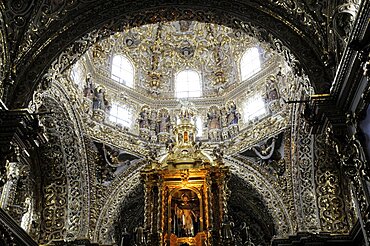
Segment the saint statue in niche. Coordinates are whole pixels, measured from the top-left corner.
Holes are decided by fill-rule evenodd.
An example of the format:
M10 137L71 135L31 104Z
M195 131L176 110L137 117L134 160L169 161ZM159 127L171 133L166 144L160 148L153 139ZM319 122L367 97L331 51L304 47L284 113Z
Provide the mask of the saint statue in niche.
M208 129L220 129L220 113L218 109L217 108L213 108L208 112L207 117L207 125L206 125Z
M173 229L173 233L178 237L194 237L198 233L199 229L199 200L196 194L189 190L182 190L177 192L172 199L172 207Z

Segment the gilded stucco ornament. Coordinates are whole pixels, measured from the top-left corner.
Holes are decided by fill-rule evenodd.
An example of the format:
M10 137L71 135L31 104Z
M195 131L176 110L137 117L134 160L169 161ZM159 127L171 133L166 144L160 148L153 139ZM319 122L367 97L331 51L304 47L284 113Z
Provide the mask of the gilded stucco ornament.
M175 47L171 47L166 51L159 47L170 38L165 30L157 40L150 35L146 44L139 37L153 32L158 26L154 25L142 33L129 30L118 46L113 45L119 33L109 37L110 42L95 43L99 39L119 29L118 24L112 28L108 25L106 34L101 30L82 36L89 24L78 26L75 20L54 33L53 26L58 26L70 12L79 17L88 12L82 6L90 1L57 1L50 4L45 0L32 5L26 1L5 1L6 10L0 19L8 19L8 25L0 33L2 47L0 63L11 76L7 77L9 84L14 82L13 74L23 74L15 77L20 81L37 81L36 77L45 69L49 57L56 57L53 47L66 47L66 43L57 40L77 40L54 61L41 84L44 90L36 92L30 106L33 110L51 108L59 114L55 117L47 116L43 119L52 143L42 147L41 158L49 175L45 178L42 189L46 196L43 205L43 211L35 211L34 215L42 218L41 243L57 239L72 240L79 237L89 237L105 243L113 242L113 238L107 238L107 233L114 231L112 217L118 218L120 212L110 210L130 201L130 194L136 193L138 180L129 176L142 167L135 163L125 174L115 179L98 179L100 159L93 144L85 144L91 142L107 144L141 156L151 156L146 141L152 141L154 147L163 148L171 136L171 126L175 112L176 102L168 99L173 98L175 73L171 71L195 67L203 71L205 97L195 101L199 116L208 126L201 138L207 151L214 150L220 142L226 147L223 151L227 158L233 158L235 154L272 139L283 131L291 131L292 137L290 144L288 140L284 149L292 149L292 155L284 154L286 173L267 173L271 169L259 167L252 173L251 168L269 162L251 163L243 160L234 165L234 172L258 187L277 223L282 221L288 226L277 225L279 235L299 231L347 233L351 225L350 219L342 217L350 203L343 198L345 191L340 185L340 176L326 157L336 148L324 146L325 152L313 152L314 147L323 145L322 139L316 140L306 129L296 129L297 124L306 125L299 119L302 108L284 104L284 100L300 99L300 85L310 83L293 53L278 40L271 37L266 30L259 32L242 22L237 22L237 26L249 34L254 32L247 45L240 48L239 53L262 40L272 41L273 56L266 58L260 73L243 85L238 85L237 61L241 58L238 54L230 54L228 43L231 39L241 40L247 38L237 30L214 36L216 42L199 41L186 37L196 28L193 19L211 18L206 22L213 22L216 15L209 15L203 11L161 10L155 19L152 14L159 9L154 8L143 15L124 15L122 19L133 20L133 25L177 18L168 16L177 14L189 21L178 21L173 27L182 38ZM270 1L261 2L261 8L280 10L269 13L277 20L282 21L301 37L317 37L313 42L316 48L300 50L305 42L297 42L296 53L309 60L306 64L313 64L311 72L320 83L326 83L330 80L321 75L322 68L312 57L323 53L331 56L330 51L337 50L331 28L323 29L333 16L335 31L341 39L347 40L352 30L352 22L356 15L359 1L340 1L335 14L325 7L325 2L311 1ZM124 88L110 79L109 67L111 55L117 51L132 58L138 67L154 63L156 68L146 68L135 75L139 82L134 89ZM94 77L96 85L104 87L104 91L92 91L94 97L90 98L81 87L72 83L65 71L94 43L93 49L86 56L83 62ZM338 151L337 163L341 163L354 185L360 186L355 167L364 165L360 146L356 139L351 139L345 152ZM267 103L269 112L262 118L252 122L243 119L243 99L251 96L253 92L259 92ZM131 127L121 128L108 120L109 104L104 102L118 101L133 108L134 119ZM156 123L147 125L148 131L141 134L137 120L143 105L150 105L149 120ZM27 97L23 93L32 92L33 82L15 89L16 106ZM92 21L103 23L102 19L109 11L102 10ZM0 96L9 92L3 92L6 81L0 71ZM144 45L144 58L131 53ZM362 192L355 187L355 196L359 197L360 207L364 201ZM269 70L286 64L294 71ZM263 19L267 27L274 29L277 25L270 19ZM235 0L233 7L242 9L249 6ZM217 1L214 6L220 8L230 4L226 1ZM220 22L230 22L230 16L220 15ZM253 175L258 176L267 186L261 188L261 183L255 181ZM14 52L9 60L7 47L14 47ZM126 9L145 6L139 1ZM210 24L217 31L227 28ZM239 164L249 167L237 172ZM21 213L15 210L14 216L18 221ZM168 57L173 57L181 62L172 63ZM214 112L220 116L208 117L207 113ZM65 234L63 225L67 225L70 234ZM291 175L299 178L290 181L286 179ZM122 14L119 8L112 8L117 14ZM238 120L232 124L229 115ZM15 179L10 171L9 180ZM208 67L201 67L205 60ZM16 66L9 61L19 62ZM105 208L101 215L99 208Z
M258 40L225 27L213 25L220 33L220 41L216 45L207 41L199 23L190 21L190 27L180 29L178 22L162 25L161 41L163 50L149 49L155 40L150 34L158 25L146 26L119 33L97 43L98 33L90 34L80 39L80 51L87 49L91 44L96 43L80 61L84 70L83 85L75 84L71 79L68 68L71 62L79 58L80 54L74 54L76 48L70 47L52 65L45 77L45 92L40 91L34 95L34 99L30 107L36 109L49 97L63 102L70 117L75 118L72 124L80 130L78 134L86 145L89 163L89 172L76 179L81 180L88 178L89 188L100 194L91 194L91 207L83 206L84 209L90 211L91 221L88 234L95 242L110 243L114 240L107 235L115 230L113 225L119 215L121 206L138 187L139 181L138 171L142 168L140 161L132 163L127 167L117 163L112 171L105 167L104 160L95 148L100 144L123 150L136 156L151 159L157 158L158 152L171 147L172 130L179 110L178 103L169 92L174 90L174 69L180 70L188 65L197 66L205 73L205 97L194 100L195 114L203 121L202 148L220 158L226 157L234 173L257 189L262 195L273 218L279 236L290 234L303 228L302 223L309 223L306 230L317 231L317 217L305 218L309 211L317 211L316 199L310 195L313 188L312 177L303 176L305 171L312 171L312 162L303 162L295 166L289 157L290 142L289 137L285 137L285 152L279 167L274 171L234 157L238 153L290 129L293 123L290 119L300 117L300 109L283 102L296 99L302 93L312 93L310 82L305 74L297 74L296 60L285 46L275 42L275 50L263 43L265 51L262 55L264 61L261 71L251 78L243 82L239 80L238 66L235 62L248 47L258 44ZM121 85L110 78L109 65L114 52L129 56L137 68L135 72L136 83L133 88ZM156 96L147 93L147 80L142 80L147 74L146 69L140 70L141 66L145 67L153 58L153 51L158 61L158 66L161 76L159 90L163 86L168 86ZM251 121L244 119L243 105L246 99L260 94L266 104L266 115ZM123 128L109 120L109 108L114 102L131 107L133 115L131 126ZM181 50L191 53L181 53L176 47L166 46L164 42L173 42L168 39L184 36L191 37L196 30L201 40L185 43L179 38L179 45L192 50ZM56 237L72 238L81 235L78 223L85 220L85 216L69 214L76 234L66 236L61 232ZM229 76L223 84L223 91L218 90L211 81L216 72L223 71L222 76ZM303 156L307 144L294 139L292 153ZM294 184L287 177L294 172L302 178ZM217 64L217 57L213 54L216 49L224 59L225 64ZM302 196L293 192L293 186L306 191ZM209 61L203 68L199 66L201 59ZM70 205L83 204L65 199ZM173 37L165 33L175 32L179 36ZM144 35L148 35L148 41L141 41ZM68 173L63 173L63 179L68 180ZM101 172L111 172L102 178ZM118 168L126 169L120 173L116 172ZM298 220L293 219L300 213ZM46 239L50 236L43 232ZM230 66L230 71L223 69ZM298 162L298 156L293 161ZM221 144L220 151L216 151Z
M348 215L345 211L347 203L344 196L346 189L341 187L341 183L343 179L337 166L340 157L328 154L335 151L335 146L326 140L326 136L322 135L317 135L315 138L315 150L314 152L315 156L316 178L315 176L317 202L319 207L319 215L322 231L328 231L341 233L345 233L349 231L349 219Z
M202 89L203 95L208 96L216 95L221 92L224 93L226 89L239 80L237 66L235 66L241 55L245 50L256 45L258 41L243 33L235 35L233 29L222 26L191 21L186 21L186 29L184 22L179 21L132 28L113 36L98 43L92 51L92 55L94 63L99 64L106 64L106 67L99 65L96 72L104 74L107 68L110 61L109 55L118 54L123 54L130 58L136 68L135 75L136 82L135 89L142 92L146 96L152 96L162 98L169 98L173 97L175 87L172 82L178 72L187 69L191 69L201 72L202 81L204 85ZM97 47L103 47L99 50L104 50L105 55L95 55ZM132 37L135 39L135 45L126 41ZM269 49L265 43L258 44L265 50ZM262 55L264 61L269 59L268 53ZM214 39L208 38L210 34Z
M242 178L244 180L257 190L260 193L274 220L278 236L282 237L289 234L293 232L293 218L289 214L287 207L281 199L277 192L269 182L257 171L250 166L246 165L236 159L225 157L226 164L230 165L231 172Z
M245 23L252 22L260 31L262 40L271 40L270 32L280 38L289 37L291 48L300 58L301 63L313 81L331 81L324 65L319 59L324 56L329 54L339 60L335 53L336 43L331 30L323 27L328 26L334 10L325 2L309 1L289 1L289 5L283 1L275 1L249 2L237 1L231 5L226 1L218 1L218 2L193 0L192 4L187 4L174 1L158 6L154 6L145 1L135 2L135 4L122 3L118 4L114 1L103 1L60 1L56 3L48 4L46 0L36 4L22 3L18 5L10 1L5 1L4 19L8 24L6 29L9 34L7 38L11 43L12 49L17 50L12 56L12 62L17 60L17 64L10 64L9 67L16 67L17 80L14 87L10 90L8 99L14 96L28 99L22 105L26 105L33 95L23 88L32 86L18 81L39 81L45 68L48 64L48 57L56 57L62 52L52 47L65 47L73 43L86 33L86 30L98 30L100 38L104 38L115 32L149 23L184 20L189 21L196 20L209 23L217 23L236 28L240 27L240 21ZM313 86L321 92L328 89L326 82L318 82ZM124 40L130 46L136 45L134 35ZM186 30L186 23L179 29ZM32 42L26 43L30 35ZM313 36L319 37L317 39L309 40ZM18 47L22 47L22 52L18 52ZM144 13L139 10L145 8ZM35 17L30 17L33 12ZM14 104L22 104L20 101Z
M78 238L85 237L89 229L80 225L87 223L88 207L83 205L87 203L87 175L88 175L84 141L82 133L82 123L79 112L73 107L78 104L78 100L75 96L75 88L69 86L67 81L60 76L54 80L49 89L44 91L41 90L35 93L34 100L30 107L36 111L48 109L56 112L55 116L47 115L42 120L45 125L47 134L51 139L49 143L43 149L41 155L45 163L52 163L52 165L46 167L50 172L50 176L45 177L45 185L43 188L48 198L44 201L41 219L41 224L40 241L45 243L60 239L72 240ZM68 228L68 234L65 233L64 226Z
M292 145L297 147L292 149L292 174L299 178L293 180L294 194L298 218L298 229L304 231L306 230L314 232L319 232L321 229L321 223L319 219L319 206L317 202L317 195L315 189L315 167L314 165L315 161L313 152L314 144L314 136L310 134L308 127L304 128L298 127L298 123L297 126L294 130L294 134L292 140ZM302 116L299 121L303 122ZM298 110L297 114L299 114Z

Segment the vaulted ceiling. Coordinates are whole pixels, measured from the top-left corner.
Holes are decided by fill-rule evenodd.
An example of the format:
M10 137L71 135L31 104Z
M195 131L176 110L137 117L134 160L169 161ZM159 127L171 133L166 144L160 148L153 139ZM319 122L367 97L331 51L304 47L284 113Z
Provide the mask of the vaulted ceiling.
M92 44L82 38L85 34L94 32L97 40L131 26L135 26L162 21L179 20L197 20L203 22L210 22L243 29L248 32L253 32L258 38L274 43L279 38L283 43L299 60L296 65L298 73L301 68L308 74L313 85L318 93L324 93L329 91L338 57L331 55L339 50L331 44L334 37L329 27L332 23L331 17L335 10L331 1L299 0L282 1L278 0L258 1L245 1L241 0L229 1L194 0L186 1L134 1L92 0L70 1L65 0L51 1L29 1L21 0L13 1L7 0L0 4L1 14L1 32L0 36L2 44L1 64L3 73L1 75L4 86L3 99L10 108L25 106L32 96L32 92L41 81L52 61L63 58L59 56L61 52L74 43L73 48L76 54L81 54Z
M40 87L44 89L54 82L48 75L51 65L62 75L66 70L97 42L114 34L147 24L183 20L191 20L222 25L243 31L257 39L268 43L283 56L295 74L307 74L316 94L331 93L334 80L348 77L345 71L353 70L346 68L338 69L341 66L346 66L356 60L358 67L360 62L354 50L346 53L353 58L340 62L345 50L351 27L338 28L339 5L344 1L330 0L224 0L219 1L205 0L129 0L125 1L113 0L5 0L0 3L0 97L10 109L25 107L32 98L34 91ZM239 224L246 221L255 225L254 235L259 235L261 241L269 241L276 232L273 226L273 219L279 220L290 217L277 204L284 208L284 201L290 206L289 200L271 193L265 195L276 201L282 199L281 203L268 203L267 207L261 205L263 200L257 193L264 189L266 184L263 178L254 180L247 176L252 169L236 169L230 181L230 188L232 192L230 199L230 215L239 218ZM125 210L141 211L142 207L137 206L142 200L141 188L137 189L131 188L137 193L132 193L131 202L122 204L120 214L126 223L137 223L138 219L131 217L131 213L123 214ZM105 197L116 197L106 203L106 207L114 209L121 197L112 195L112 190L118 192L114 194L122 194L127 191L119 187L128 179L124 175L116 179L117 186L111 185L96 204L105 204ZM345 92L341 100L345 100L348 105L352 103L351 93L359 93L353 81L347 81L346 87L337 86L339 93ZM345 112L349 111L333 101L329 102L336 110L324 109L333 115L332 119L344 122ZM126 142L135 147L138 142L121 136L130 135L122 131L122 135L118 135L109 141ZM242 148L253 146L247 139L258 138L249 131L242 138ZM266 170L262 174L271 171L272 175L265 175L272 179L279 179L279 170ZM289 232L293 231L293 223L281 222L289 229L279 231ZM61 114L56 114L55 120L62 126L67 120L63 121ZM247 179L256 183L258 190L245 183ZM66 160L72 165L84 162L71 159ZM370 9L370 1L364 1L363 9ZM80 157L80 144L75 149L75 155ZM89 136L98 141L97 137L86 128ZM110 130L107 125L99 129L104 133ZM51 105L57 108L60 101L54 100ZM99 182L100 188L104 189L105 182ZM50 90L45 97L51 96L54 91ZM67 134L65 146L71 138ZM357 26L368 28L367 24L361 24ZM278 188L284 192L287 185ZM288 140L286 149L291 149ZM360 37L362 32L358 31L356 35ZM272 216L267 210L275 212ZM261 171L265 163L261 162ZM242 165L232 164L236 168ZM283 174L290 177L292 173ZM370 10L366 10L369 17ZM357 73L359 69L352 69ZM268 122L272 126L275 122ZM85 183L80 184L85 187Z

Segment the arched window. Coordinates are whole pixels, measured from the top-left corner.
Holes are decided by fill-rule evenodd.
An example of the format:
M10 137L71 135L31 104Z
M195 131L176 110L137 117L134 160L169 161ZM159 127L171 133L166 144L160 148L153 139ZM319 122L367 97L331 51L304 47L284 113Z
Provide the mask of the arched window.
M240 64L241 80L243 81L258 72L261 68L261 62L260 58L259 49L256 47L247 50L243 55L241 59Z
M134 75L134 68L132 64L128 58L122 55L114 55L112 61L111 78L129 87L133 87Z
M244 114L244 122L252 121L253 120L258 119L258 117L263 116L267 114L266 106L264 100L261 96L262 95L256 95L251 98L250 98L245 102L243 106L245 107L243 108Z
M120 104L114 103L113 103L111 108L110 111L109 120L114 123L119 124L125 127L131 127L133 114L132 115L132 111L129 107L118 105Z
M175 82L175 94L176 98L177 98L201 97L201 83L200 76L197 71L193 70L183 70L176 75Z

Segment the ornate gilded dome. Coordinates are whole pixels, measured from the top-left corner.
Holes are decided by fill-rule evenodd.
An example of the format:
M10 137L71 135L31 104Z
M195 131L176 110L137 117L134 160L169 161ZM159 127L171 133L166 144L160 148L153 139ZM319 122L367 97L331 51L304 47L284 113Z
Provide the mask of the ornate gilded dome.
M289 108L283 101L294 99L303 90L305 95L310 93L310 83L305 75L298 75L292 66L296 60L283 45L277 40L275 44L269 44L261 41L244 28L234 29L221 25L191 21L173 21L146 25L125 30L98 42L73 66L69 77L77 84L88 120L103 122L105 127L113 127L112 131L123 130L139 136L140 141L164 144L172 138L172 130L179 111L179 101L190 101L196 108L195 116L199 139L213 143L236 141L241 144L230 146L229 151L234 152L244 148L250 144L279 131L289 124Z
M196 72L194 76L188 73L184 77L191 76L191 80L198 80L200 93L191 97L199 97L210 98L224 95L228 92L233 92L240 84L273 62L272 59L271 48L265 43L258 42L256 38L251 37L241 30L236 30L220 25L190 21L178 21L154 24L128 29L127 31L118 33L96 44L89 53L90 61L98 74L109 77L121 84L125 85L150 98L161 99L171 99L181 96L176 93L181 88L179 84L184 83L184 78L178 78L183 70ZM117 56L124 57L126 64L120 64L126 67L121 69L116 67L119 63ZM242 61L243 54L247 57ZM133 69L128 68L131 64Z

